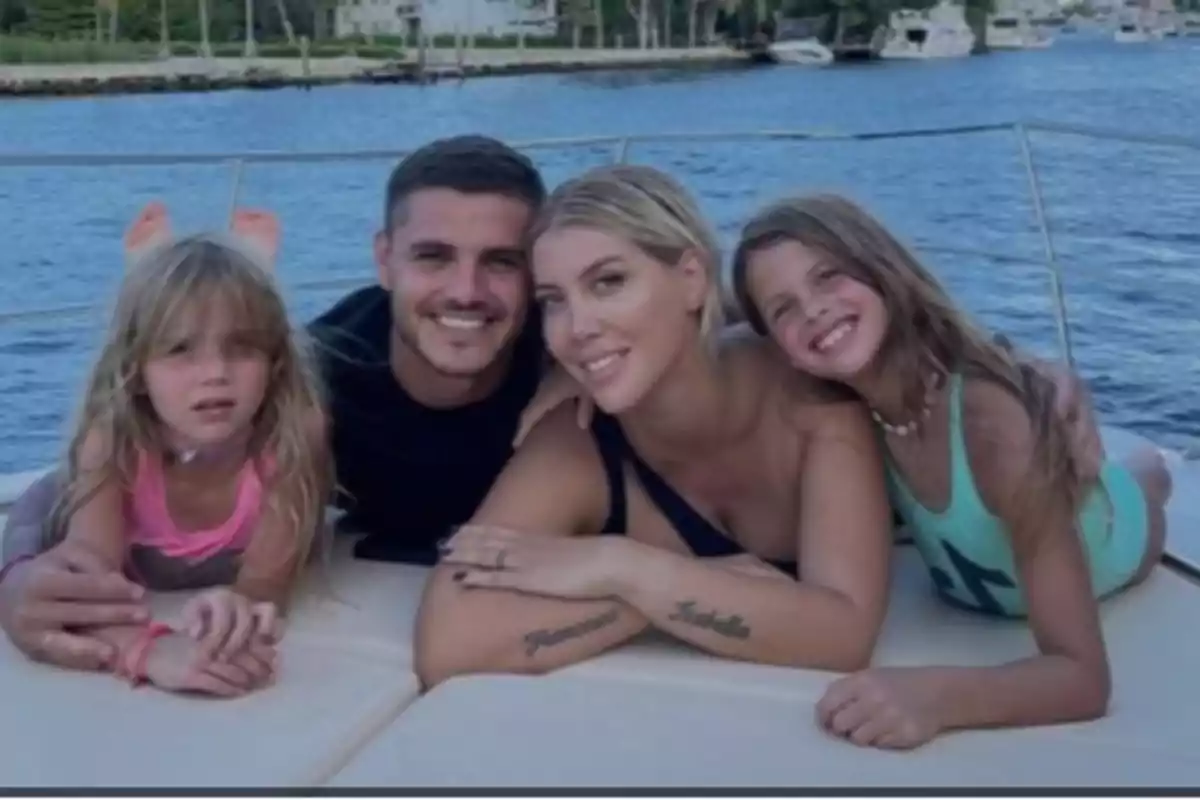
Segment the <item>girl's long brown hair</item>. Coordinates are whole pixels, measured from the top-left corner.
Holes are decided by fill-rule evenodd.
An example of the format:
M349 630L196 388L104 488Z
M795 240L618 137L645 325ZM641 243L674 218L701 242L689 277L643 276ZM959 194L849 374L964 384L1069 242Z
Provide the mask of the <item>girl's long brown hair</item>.
M1072 450L1069 429L1055 412L1055 386L1028 365L1017 360L1009 348L997 344L962 312L937 280L885 227L861 207L837 195L819 195L781 200L756 214L744 227L733 257L732 276L734 292L748 321L760 335L767 335L767 327L749 292L747 264L751 254L789 240L825 254L839 270L873 289L881 297L890 318L878 362L894 365L894 373L905 376L904 407L910 418L917 418L925 402L926 376L933 370L942 374L956 373L993 382L1019 400L1030 419L1035 440L1034 465L1022 490L1026 513L1034 514L1065 499L1074 515L1088 490Z
M287 559L299 571L308 559L314 540L322 532L324 509L332 484L332 468L324 451L312 448L312 421L325 408L320 385L304 334L291 328L284 302L271 273L251 252L217 235L196 235L155 250L131 268L124 278L104 343L90 374L63 468L67 482L47 534L56 538L65 534L70 517L110 480L128 491L134 480L139 451L164 454L167 446L160 423L145 390L143 370L148 360L161 354L187 310L226 303L236 319L250 326L254 343L269 360L269 377L262 404L254 418L247 455L261 464L265 455L275 462L272 470L263 475L266 504L297 537ZM80 468L80 456L85 439L97 432L109 451L102 467L91 471Z

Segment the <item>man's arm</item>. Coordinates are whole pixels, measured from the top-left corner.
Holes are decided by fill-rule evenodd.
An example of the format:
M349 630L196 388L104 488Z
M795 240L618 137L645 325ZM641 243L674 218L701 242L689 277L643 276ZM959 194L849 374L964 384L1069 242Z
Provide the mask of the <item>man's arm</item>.
M1008 351L1018 363L1027 367L1054 386L1054 405L1056 414L1064 420L1071 430L1071 449L1075 456L1081 476L1088 481L1096 480L1105 458L1105 449L1099 430L1099 426L1086 384L1071 368L1069 364L1059 361L1048 361L1017 347L1003 334L994 334L993 342Z
M7 515L0 550L0 564L6 564L18 557L33 557L44 549L44 533L63 488L63 475L57 471L50 471L31 483L14 502Z
M455 566L438 566L428 582L418 615L415 639L415 669L426 690L456 675L477 672L543 673L594 656L637 635L649 625L645 618L620 601L566 600L463 587L454 580ZM506 467L471 523L560 536L595 533L607 513L608 491L604 473L588 432L578 430L570 408L560 408L541 422Z

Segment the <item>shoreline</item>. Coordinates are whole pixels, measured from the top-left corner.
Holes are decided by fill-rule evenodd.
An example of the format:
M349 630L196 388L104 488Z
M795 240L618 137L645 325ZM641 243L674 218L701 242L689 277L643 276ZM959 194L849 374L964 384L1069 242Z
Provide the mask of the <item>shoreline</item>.
M690 49L534 49L480 49L464 52L461 65L454 49L428 49L423 71L413 55L390 61L346 56L330 58L221 58L177 57L156 61L121 63L0 65L0 97L66 97L218 91L240 89L308 88L344 84L421 84L446 80L463 80L471 78L649 68L734 66L749 63L747 55L722 46Z

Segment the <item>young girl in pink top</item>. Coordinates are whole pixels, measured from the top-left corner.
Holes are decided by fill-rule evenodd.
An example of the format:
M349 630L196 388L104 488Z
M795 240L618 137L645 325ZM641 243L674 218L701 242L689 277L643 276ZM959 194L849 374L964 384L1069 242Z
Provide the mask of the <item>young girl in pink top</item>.
M50 531L95 553L151 590L206 589L186 605L180 632L160 623L92 630L119 649L115 672L134 681L146 680L165 689L231 696L254 688L272 679L277 608L283 606L319 530L330 480L323 417L316 378L289 319L269 269L279 240L275 217L261 212L238 211L231 236L198 235L172 240L164 206L152 203L134 223L125 238L130 263L102 352L91 373L79 422L68 451L63 489Z

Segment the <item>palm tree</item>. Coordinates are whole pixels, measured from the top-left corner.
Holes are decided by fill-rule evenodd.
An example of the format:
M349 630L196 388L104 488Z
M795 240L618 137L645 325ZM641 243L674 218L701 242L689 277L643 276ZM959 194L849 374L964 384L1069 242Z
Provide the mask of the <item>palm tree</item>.
M638 45L639 49L643 50L647 49L649 41L649 22L650 12L648 0L640 0L640 10L635 10L634 4L634 0L625 0L627 10L631 17L636 21L638 29Z
M244 0L245 30L245 38L243 52L244 58L253 58L257 52L256 39L255 39L254 0Z
M198 9L201 39L200 48L200 55L204 58L211 58L213 54L210 41L210 24L208 10L208 0L198 0Z
M171 56L170 36L167 11L167 0L160 0L160 6L159 10L160 16L160 58L166 59Z
M280 16L282 26L284 30L284 33L289 45L294 47L297 44L293 25L291 24L290 19L286 5L283 0L275 0L276 8Z

